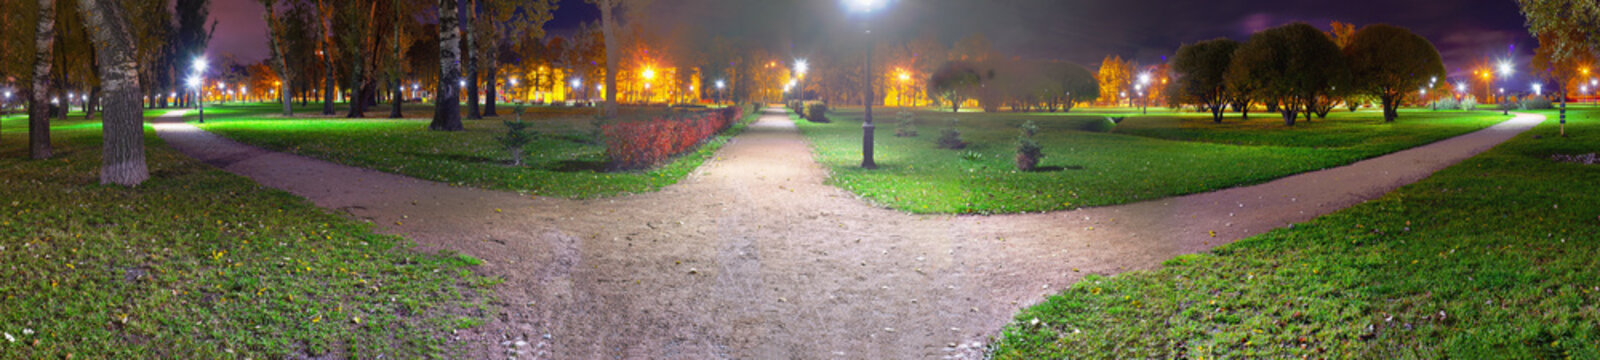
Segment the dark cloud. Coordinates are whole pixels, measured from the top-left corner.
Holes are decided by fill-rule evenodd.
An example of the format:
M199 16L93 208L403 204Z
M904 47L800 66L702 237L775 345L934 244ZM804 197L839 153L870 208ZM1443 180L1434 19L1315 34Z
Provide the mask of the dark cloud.
M1446 1L1418 0L1231 0L1198 1L1152 0L892 0L882 13L863 16L847 14L840 0L658 0L644 13L653 32L681 38L720 36L746 39L777 52L801 55L843 41L857 41L863 22L870 22L878 35L887 40L905 40L929 32L948 44L977 32L989 38L996 49L1013 56L1067 60L1093 65L1106 55L1118 55L1145 63L1159 62L1182 44L1219 37L1245 40L1254 31L1299 20L1326 29L1332 20L1360 24L1385 23L1406 27L1436 42L1450 70L1469 68L1487 58L1513 57L1524 63L1536 44L1528 35L1513 0L1468 0ZM215 0L213 13L221 22L212 52L233 53L247 61L266 57L264 27L256 0ZM562 0L556 18L547 26L553 34L562 34L598 16L598 12L583 0ZM1513 45L1518 53L1506 52Z

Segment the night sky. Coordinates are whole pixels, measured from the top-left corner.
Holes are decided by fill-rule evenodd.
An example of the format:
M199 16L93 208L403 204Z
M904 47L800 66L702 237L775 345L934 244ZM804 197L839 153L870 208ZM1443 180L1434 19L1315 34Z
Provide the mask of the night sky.
M1147 64L1158 63L1182 44L1224 36L1244 41L1252 31L1300 20L1324 29L1334 20L1358 24L1387 23L1412 29L1436 43L1452 73L1469 72L1488 58L1514 57L1524 70L1536 43L1527 32L1513 0L1424 1L1420 0L1230 0L1206 1L1142 0L893 0L883 12L865 17L847 15L837 0L656 0L649 11L651 27L668 32L749 37L777 51L799 57L848 33L837 29L858 29L862 20L871 20L881 36L905 39L931 30L948 44L974 32L983 32L1001 53L1028 58L1070 60L1094 67L1106 55L1120 55ZM257 0L214 0L212 15L221 21L210 52L215 56L232 54L245 63L265 58L267 42ZM598 18L598 10L581 0L562 0L555 20L546 26L551 34L567 34L580 23Z

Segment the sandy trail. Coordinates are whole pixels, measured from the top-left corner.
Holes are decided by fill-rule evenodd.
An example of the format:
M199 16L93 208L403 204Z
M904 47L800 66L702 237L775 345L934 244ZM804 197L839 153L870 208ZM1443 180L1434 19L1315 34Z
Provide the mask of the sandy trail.
M221 168L376 223L383 232L405 235L430 249L451 249L485 260L481 272L506 279L497 289L502 311L485 326L458 335L470 358L917 358L970 357L1023 306L1030 305L1088 275L1157 267L1160 261L1326 214L1379 196L1488 149L1543 121L1543 116L1525 115L1477 132L1341 167L1297 175L1258 185L1126 205L1040 214L989 216L917 216L875 207L823 182L828 174L813 159L805 141L781 110L771 109L683 182L655 193L596 200L564 200L458 187L258 149L199 130L170 115L157 122L156 132L176 149Z

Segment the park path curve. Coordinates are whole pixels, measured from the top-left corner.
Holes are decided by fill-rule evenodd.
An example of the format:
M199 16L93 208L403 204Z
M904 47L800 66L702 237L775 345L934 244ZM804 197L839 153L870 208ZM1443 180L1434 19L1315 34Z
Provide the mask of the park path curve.
M450 249L485 260L480 271L506 280L496 288L501 309L486 325L457 334L469 358L669 358L970 358L1022 307L1032 304L1089 274L1109 274L1157 267L1161 261L1323 215L1379 196L1488 149L1544 121L1541 115L1523 115L1480 131L1340 167L1290 176L1263 184L1125 205L1038 214L983 216L916 216L870 205L849 193L825 184L827 171L813 161L807 143L780 109L771 109L682 182L657 192L605 199L569 200L459 187L254 148L201 130L170 114L156 121L155 130L171 147L225 170L377 224L381 232L405 235L428 249Z

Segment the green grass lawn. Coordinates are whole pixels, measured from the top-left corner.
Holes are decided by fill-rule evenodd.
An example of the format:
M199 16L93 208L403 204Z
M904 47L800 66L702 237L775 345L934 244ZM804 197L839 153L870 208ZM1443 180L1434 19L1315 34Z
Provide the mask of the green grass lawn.
M1569 120L1569 138L1558 138L1555 118L1497 148L1377 199L1315 220L1222 246L1209 253L1171 258L1160 270L1132 272L1110 277L1088 276L1067 290L1021 312L993 349L996 359L1073 358L1174 358L1207 359L1243 358L1600 359L1600 256L1600 193L1592 189L1600 180L1600 166L1551 162L1550 155L1600 152L1600 115L1586 110Z
M835 122L823 125L799 120L801 130L811 141L820 162L832 170L831 182L883 205L915 213L1008 213L1046 211L1119 204L1259 183L1289 175L1341 165L1474 131L1508 118L1497 113L1405 111L1399 123L1383 124L1380 112L1334 113L1329 118L1286 128L1269 113L1246 121L1233 117L1216 126L1206 114L1183 114L1153 109L1147 117L1125 109L1079 109L1067 114L1029 113L916 112L919 137L894 137L898 109L880 109L874 116L878 125L876 157L880 170L860 170L861 110L847 107L830 116ZM1042 128L1036 137L1045 151L1041 172L1016 172L1014 162L1019 124L1032 119ZM957 127L970 145L966 150L939 150L934 143L952 117L959 119ZM1108 115L1129 117L1109 133Z
M426 129L432 106L408 106L405 111L407 119L281 118L271 105L225 106L208 107L206 123L200 127L235 140L273 150L289 152L350 165L454 184L494 189L525 191L544 196L588 198L652 191L679 181L725 143L736 130L720 136L698 150L652 170L635 172L606 172L605 148L594 133L593 108L529 107L524 119L537 123L533 129L540 135L529 145L523 168L510 166L509 154L493 139L506 131L501 119L511 119L511 106L501 106L499 119L464 120L465 132L433 132ZM657 113L658 109L627 109L624 117L641 117ZM388 116L388 107L369 112L369 116Z
M480 324L490 311L485 298L491 281L468 271L478 260L458 255L418 253L402 238L371 233L371 227L319 209L305 200L216 169L171 151L147 127L147 159L153 178L134 189L98 185L100 123L75 120L53 122L55 158L42 161L26 160L26 120L7 120L0 141L0 263L0 342L0 358L403 358L445 357L457 353L445 342L451 330Z

